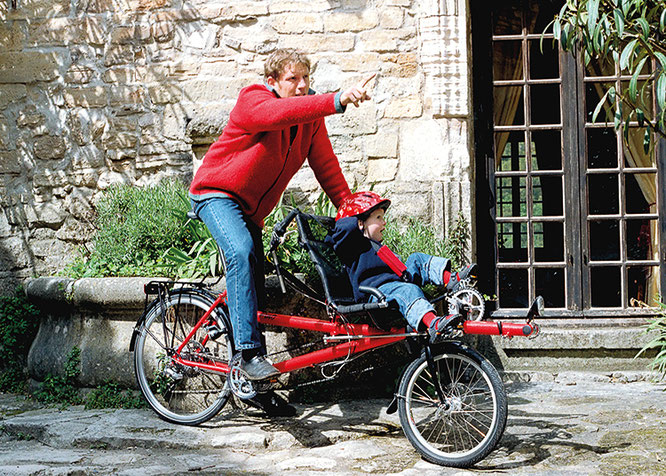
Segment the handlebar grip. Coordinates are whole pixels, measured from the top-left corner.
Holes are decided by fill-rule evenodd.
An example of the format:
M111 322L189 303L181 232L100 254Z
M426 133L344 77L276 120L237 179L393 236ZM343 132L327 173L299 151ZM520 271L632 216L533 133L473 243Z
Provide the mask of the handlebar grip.
M289 213L282 221L275 226L273 231L280 237L285 234L287 227L296 216L300 212L298 208L293 208Z
M384 294L378 289L373 287L365 286L359 286L359 291L366 294L370 294L377 298L378 301L383 302L387 299L386 298Z

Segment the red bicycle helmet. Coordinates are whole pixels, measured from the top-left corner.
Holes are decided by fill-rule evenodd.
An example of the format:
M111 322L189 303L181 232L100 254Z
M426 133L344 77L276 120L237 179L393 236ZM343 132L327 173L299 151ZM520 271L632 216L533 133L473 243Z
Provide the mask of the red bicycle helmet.
M391 204L390 200L382 198L381 196L374 192L370 191L366 191L362 192L356 192L345 199L339 208L336 217L336 221L342 218L357 216L370 211L378 207L381 207L385 209Z

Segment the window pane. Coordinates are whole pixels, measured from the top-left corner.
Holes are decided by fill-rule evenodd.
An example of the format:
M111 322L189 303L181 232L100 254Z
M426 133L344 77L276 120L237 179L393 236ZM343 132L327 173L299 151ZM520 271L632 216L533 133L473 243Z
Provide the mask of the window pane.
M588 168L618 168L617 137L613 128L586 128L587 140L587 150Z
M615 214L619 213L618 180L617 174L597 174L588 176L588 189L589 215L610 214Z
M540 130L531 132L532 146L532 170L562 170L562 157L561 134L560 130Z
M631 214L648 213L656 211L656 174L648 173L643 173L639 174L625 174L625 201L626 213Z
M621 303L620 282L620 268L616 267L596 267L590 269L591 277L591 299L593 307L620 307Z
M498 274L499 292L499 305L503 308L526 308L529 306L528 299L528 274L527 270L501 269Z
M655 167L655 161L657 154L646 154L643 147L643 143L645 130L633 127L629 129L628 137L629 147L624 149L625 153L625 167L631 168L638 167ZM653 141L658 140L657 136L653 134L652 139Z
M592 122L594 112L600 100L614 83L601 82L585 83L585 96L586 118L586 122ZM595 123L613 122L613 108L606 97L604 104L597 115Z
M511 262L527 262L527 223L500 223L498 226L498 247L499 261L508 263Z
M530 86L531 110L531 124L560 124L560 91L559 84L547 84L543 85L539 84Z
M642 266L638 267L628 267L628 303L629 307L635 307L639 305L635 300L653 307L658 304L659 286L659 268L656 266Z
M493 41L493 80L515 80L524 78L523 70L522 41L518 40L513 40L509 41Z
M497 150L502 147L502 154L497 166L497 171L526 171L525 131L514 131L505 133L495 133Z
M542 43L540 40L533 40L529 41L530 53L529 61L530 67L530 79L553 79L559 77L558 52L558 48L557 43L553 44L553 39L544 39Z
M613 76L615 76L615 64L610 55L601 60L593 59L586 65L584 70L586 77Z
M493 22L494 27L493 32L494 35L505 35L522 34L522 14L518 6L508 2L495 7Z
M563 213L563 200L562 177L558 176L536 176L532 178L532 190L533 208L532 212L533 216L561 216Z
M525 123L524 116L523 87L519 86L510 86L506 87L494 87L494 111L495 125L522 125Z
M590 261L607 261L620 259L620 244L619 225L617 220L605 220L601 221L589 221Z
M657 233L657 224L656 220L626 220L627 249L627 260L651 260L658 256L658 243L656 235Z
M534 230L535 261L540 262L564 262L564 227L563 223L553 222L536 222L533 224Z
M565 274L564 269L558 268L552 269L535 269L535 282L536 295L540 295L544 298L546 307L550 307L561 308L565 307Z
M554 16L558 13L561 5L558 5L558 2L548 2L540 0L530 0L528 9L526 11L527 22L528 31L531 33L541 34L552 21Z
M527 216L526 194L525 196L526 187L525 185L526 181L525 177L502 177L497 180L497 215L500 217L523 217Z

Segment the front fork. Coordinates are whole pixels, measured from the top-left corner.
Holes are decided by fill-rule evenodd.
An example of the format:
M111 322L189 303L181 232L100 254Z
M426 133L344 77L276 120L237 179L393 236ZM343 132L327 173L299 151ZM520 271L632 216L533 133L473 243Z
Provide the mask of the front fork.
M435 388L440 404L443 404L445 401L444 393L442 388L440 379L438 377L439 372L435 364L432 354L432 350L430 345L426 344L424 349L425 353L426 361L432 377Z

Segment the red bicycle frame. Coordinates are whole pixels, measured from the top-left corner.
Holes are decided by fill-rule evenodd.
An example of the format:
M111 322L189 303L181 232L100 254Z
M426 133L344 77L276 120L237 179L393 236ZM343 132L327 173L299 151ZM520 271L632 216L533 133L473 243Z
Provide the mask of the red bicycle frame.
M327 362L391 344L419 334L414 332L409 334L405 328L394 327L387 332L367 324L350 324L337 319L329 321L315 318L269 313L258 311L258 323L282 327L326 333L331 337L323 337L326 343L338 340L344 340L344 342L273 364L281 373L285 373ZM538 326L532 322L522 324L487 321L464 321L462 328L464 334L477 335L501 335L508 338L518 336L529 337L538 332ZM180 355L188 343L200 328L207 323L214 309L226 301L226 292L222 292L180 345L173 357L175 361L185 366L200 368L207 371L225 374L230 372L228 364L211 360L201 355L201 360L186 359ZM209 338L205 336L200 345L205 346Z

